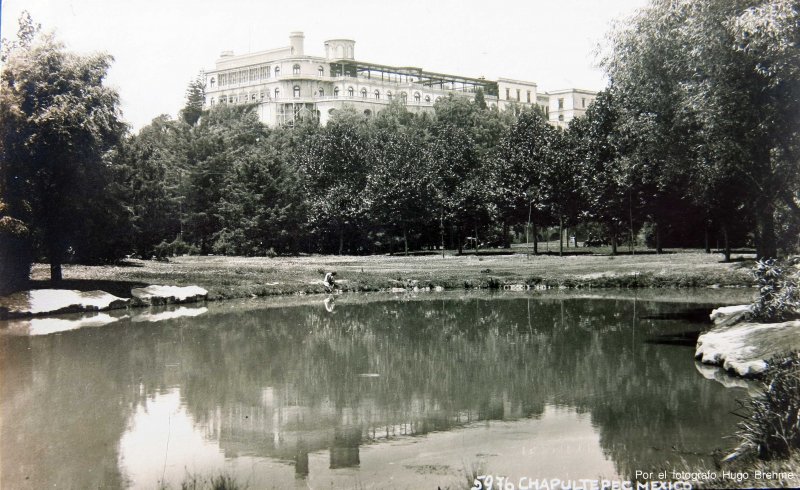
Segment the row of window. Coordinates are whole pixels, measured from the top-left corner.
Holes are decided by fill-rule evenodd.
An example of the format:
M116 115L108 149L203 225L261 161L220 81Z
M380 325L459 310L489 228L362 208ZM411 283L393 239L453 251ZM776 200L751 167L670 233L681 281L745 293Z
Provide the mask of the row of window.
M506 88L505 93L506 97L506 101L511 99L511 95L510 88ZM521 91L520 89L516 89L516 99L517 101L521 101ZM529 89L527 92L527 103L531 103L531 92Z
M268 79L272 77L273 73L276 78L280 76L280 66L275 66L274 69L270 66L260 66L241 70L219 73L216 77L212 76L209 81L210 88L214 88L216 84L220 87L258 81ZM292 68L292 75L298 75L301 73L301 66L295 63ZM317 71L320 77L324 76L324 66L318 66Z
M222 95L219 99L219 103L254 102L270 97L268 92L259 92L257 99L256 93L251 93L248 100L248 95L232 95L228 96ZM292 94L295 99L301 97L301 89L299 85L294 85ZM420 92L415 92L413 96L415 102L419 103L423 100ZM325 90L320 86L314 96L325 97ZM362 99L368 99L368 92L366 88L362 88L360 92ZM381 100L381 92L377 89L372 93L375 100ZM349 97L355 97L355 89L349 86L347 93ZM387 91L385 95L386 100L392 101L393 97L392 91ZM280 88L274 88L274 99L280 98ZM339 87L334 87L333 92L333 97L339 97L340 93ZM401 92L400 97L401 101L406 102L408 97L406 92ZM425 95L424 100L427 104L432 100L430 95ZM215 97L210 98L210 105L215 105Z

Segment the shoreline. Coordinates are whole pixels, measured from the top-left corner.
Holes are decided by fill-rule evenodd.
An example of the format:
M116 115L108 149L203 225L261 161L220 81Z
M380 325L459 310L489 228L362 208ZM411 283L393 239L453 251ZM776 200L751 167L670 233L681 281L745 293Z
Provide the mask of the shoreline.
M616 255L529 256L525 254L489 255L366 256L242 257L206 256L182 256L163 261L129 259L118 264L97 266L64 265L64 281L56 286L50 284L48 265L33 264L30 289L61 289L83 291L104 291L121 298L131 298L131 289L153 285L176 286L198 286L208 291L205 301L246 298L316 294L327 293L321 281L325 272L335 270L338 274L337 288L341 293L487 290L504 291L564 290L577 291L606 290L659 290L701 288L752 289L751 258L745 257L730 263L720 262L718 256L692 251L680 251L661 255L652 254ZM20 315L3 315L0 297L0 318Z

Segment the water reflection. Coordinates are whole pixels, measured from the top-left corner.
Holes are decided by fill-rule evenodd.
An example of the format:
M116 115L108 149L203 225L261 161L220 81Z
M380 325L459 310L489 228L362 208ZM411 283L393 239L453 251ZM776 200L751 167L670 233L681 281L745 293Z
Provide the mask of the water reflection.
M701 467L710 465L712 451L726 446L736 421L729 413L744 390L728 389L697 374L689 347L647 343L648 338L684 332L692 326L670 318L682 305L624 300L517 298L475 298L338 304L332 316L327 305L300 306L169 319L159 323L135 323L126 318L106 326L41 337L1 336L2 488L154 486L163 477L174 484L188 471L210 472L224 467L256 487L296 484L367 483L390 473L400 487L415 481L448 485L473 462L483 459L491 471L518 471L520 476L589 478L631 474L636 470L664 468L666 461L686 460ZM567 451L546 452L560 443Z

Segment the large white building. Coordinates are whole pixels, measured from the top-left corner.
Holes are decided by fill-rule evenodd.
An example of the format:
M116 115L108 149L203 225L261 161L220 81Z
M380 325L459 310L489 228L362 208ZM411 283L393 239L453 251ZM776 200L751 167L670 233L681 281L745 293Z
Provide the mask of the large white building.
M581 115L596 96L596 92L572 89L549 92L538 92L536 83L502 78L497 81L431 72L409 66L401 67L358 61L354 57L354 40L334 39L324 42L325 57L305 55L303 32L292 32L287 47L240 55L227 51L222 53L214 69L205 71L206 95L205 108L220 104L257 104L259 116L269 126L292 124L298 118L317 117L323 125L336 110L349 105L369 116L375 114L394 100L399 100L413 112L431 110L439 98L451 95L473 98L478 89L483 90L487 104L503 109L510 104L525 106L538 105L553 125L564 126L573 118Z

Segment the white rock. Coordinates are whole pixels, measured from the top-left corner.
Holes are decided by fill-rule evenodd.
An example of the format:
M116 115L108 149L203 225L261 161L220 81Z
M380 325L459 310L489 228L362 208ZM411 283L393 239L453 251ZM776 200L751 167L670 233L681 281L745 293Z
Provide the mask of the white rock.
M203 288L196 286L187 286L183 287L173 286L152 285L144 288L135 288L130 291L137 303L145 305L158 305L178 303L186 303L200 301L206 299L208 291Z
M768 366L766 361L787 355L791 352L800 349L800 320L787 322L763 324L753 323L741 323L732 326L728 325L718 326L699 336L695 357L705 364L712 364L721 366L726 370L742 376L752 376L763 372Z
M722 307L712 310L710 317L711 321L716 325L731 325L742 319L743 316L751 311L751 305L737 305L733 306L728 306Z
M93 291L85 291L54 289L42 289L18 292L0 299L0 308L5 308L13 316L23 316L62 313L66 312L97 311L123 307L127 305L130 300L118 297L106 292L97 290Z

